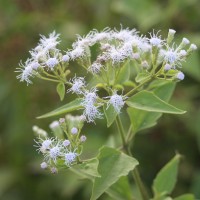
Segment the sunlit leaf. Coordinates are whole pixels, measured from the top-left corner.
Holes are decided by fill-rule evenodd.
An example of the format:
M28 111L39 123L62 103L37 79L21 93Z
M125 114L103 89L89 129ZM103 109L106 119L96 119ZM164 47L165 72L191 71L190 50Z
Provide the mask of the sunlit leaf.
M41 116L37 117L39 119L44 118L51 117L59 115L68 113L78 109L82 108L81 101L81 99L77 99L71 102L66 104L67 105L61 106L61 107L54 110Z
M146 91L141 91L129 98L126 102L128 106L142 110L154 112L168 113L173 114L183 114L186 112L184 111L179 109L169 104L161 99L152 92Z
M180 160L181 157L178 153L174 158L167 163L159 172L153 182L153 186L154 196L160 196L168 194L170 194L173 190L175 186L177 179L178 167Z
M138 161L132 157L130 157L127 155L115 149L108 147L102 147L99 154L97 158L99 159L98 171L101 176L102 177L96 177L94 182L91 200L95 200L101 196L108 188L119 180L122 176L126 176L129 172L130 171L134 169L137 164L138 166Z

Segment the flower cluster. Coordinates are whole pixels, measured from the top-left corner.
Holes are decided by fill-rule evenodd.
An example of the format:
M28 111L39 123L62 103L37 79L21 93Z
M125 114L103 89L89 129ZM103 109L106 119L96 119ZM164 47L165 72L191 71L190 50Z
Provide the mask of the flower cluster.
M79 157L81 153L81 146L86 140L86 136L82 135L81 136L79 135L80 131L79 127L82 127L82 117L80 117L66 116L66 119L62 118L58 121L55 121L50 124L50 127L56 137L48 137L47 133L45 131L46 135L42 134L41 129L36 126L33 127L33 131L38 135L38 139L34 142L36 142L37 151L43 154L44 158L44 160L41 164L41 169L45 169L49 168L52 173L57 173L59 167L69 167L79 162L80 162ZM70 126L75 120L79 121L78 125L79 126L70 128ZM57 132L59 129L63 131L60 135L58 135L60 138L57 137ZM70 131L67 131L69 127ZM66 120L69 119L68 121Z
M159 31L154 31L147 36L141 35L135 29L131 29L112 30L107 28L102 31L92 30L85 37L78 36L76 41L72 45L72 49L67 49L64 53L56 47L60 42L59 35L54 32L49 35L49 37L42 36L37 47L30 51L31 57L23 64L21 63L18 70L21 74L17 76L21 81L26 81L28 84L31 83L31 78L35 76L42 79L62 83L68 87L67 91L77 95L78 98L82 99L83 115L88 122L93 122L97 118L102 118L102 114L100 110L102 106L107 105L106 107L112 106L118 115L125 104L125 99L129 98L130 91L134 89L140 81L139 76L145 74L153 79L176 81L184 79L184 74L180 70L182 64L191 53L198 48L186 38L183 38L179 46L172 42L176 31L170 28L166 38L162 38ZM87 70L88 77L75 76L76 74L71 73L70 66L75 60L83 69ZM99 88L105 90L107 94L105 97L98 94ZM137 74L129 75L131 70L137 72ZM98 49L94 54L93 50L93 46ZM131 82L127 88L127 81ZM92 86L88 84L94 82ZM126 75L127 78L121 77Z

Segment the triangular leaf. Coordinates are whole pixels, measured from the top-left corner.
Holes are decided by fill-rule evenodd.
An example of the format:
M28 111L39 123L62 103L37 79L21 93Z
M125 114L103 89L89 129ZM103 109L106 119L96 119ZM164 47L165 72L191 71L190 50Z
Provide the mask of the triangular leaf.
M59 95L61 102L64 98L65 94L65 84L61 82L59 84L58 82L57 89L56 87L57 92Z
M104 112L107 122L107 127L110 127L115 120L117 115L119 114L115 111L115 110L113 106L111 104L107 109L107 105L104 105L103 108Z
M138 73L135 79L135 80L137 83L141 82L146 79L150 77L152 75L150 73L146 72L140 72L142 73Z
M95 159L89 159L91 160L84 161L84 163L77 165L71 167L70 170L79 175L80 177L89 179L93 181L94 181L95 176L96 177L100 177L100 175L97 170L99 162L98 159L94 158Z
M122 84L127 81L129 80L130 74L130 65L131 64L127 63L123 66L122 67L121 69L120 67L120 71L117 77L116 83L118 83Z
M154 197L159 196L163 196L167 194L170 194L174 188L177 180L178 166L181 157L178 153L174 158L167 163L159 172L153 182L153 185Z
M195 198L193 194L184 194L178 197L174 198L174 200L195 200Z
M126 102L128 106L142 110L154 112L168 113L173 114L182 114L186 112L184 111L179 109L169 104L161 99L152 92L146 91L141 91L129 98Z
M116 200L130 200L134 199L132 197L132 190L131 192L132 188L130 186L129 181L127 176L125 176L122 177L107 190L106 193L111 197Z
M67 105L61 106L61 107L54 110L41 116L37 117L38 119L43 118L51 117L67 113L72 111L77 110L81 108L82 108L81 102L83 101L81 99L77 99L71 102L66 104Z
M99 197L112 185L120 179L120 177L125 176L138 165L138 161L135 159L115 149L108 147L102 147L99 154L97 158L99 159L98 171L101 176L102 177L96 177L94 182L91 200L95 200Z
M134 133L143 129L149 128L155 125L156 125L158 119L161 117L162 113L154 112L150 112L129 107L127 110L130 119L132 124L132 128ZM168 102L172 95L175 88L175 83L171 82L166 82L162 81L162 85L161 83L157 83L158 86L159 84L159 87L155 87L155 89L153 89L154 94L155 94L161 99L167 102Z

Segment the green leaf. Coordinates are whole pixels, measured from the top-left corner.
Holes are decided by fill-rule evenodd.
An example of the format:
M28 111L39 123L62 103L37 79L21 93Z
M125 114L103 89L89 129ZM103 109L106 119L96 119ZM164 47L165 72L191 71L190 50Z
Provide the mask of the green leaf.
M187 63L183 63L183 72L185 72L193 78L197 80L198 81L200 81L200 61L198 51L197 51L193 53L192 56L191 55L188 59L187 57Z
M130 67L129 63L125 63L127 64L123 64L125 65L121 67L123 68L121 68L119 73L117 77L116 83L122 84L127 81L129 80L130 74Z
M170 194L174 188L177 180L178 166L181 157L178 153L174 158L167 163L159 172L153 182L153 187L154 195L155 197L160 196L158 197L168 194Z
M57 94L58 92L61 102L64 98L65 94L65 84L61 82L60 83L59 82L57 86L56 90L57 88Z
M81 103L81 99L77 99L71 102L66 104L67 105L61 106L61 107L54 110L41 116L37 117L37 119L45 118L50 117L51 117L67 113L75 110L80 109L82 108Z
M157 124L157 120L162 116L162 113L154 112L150 112L129 107L127 110L130 119L132 124L132 128L134 133L143 129L149 128ZM164 82L166 81L158 82L156 80L155 85L155 87L153 86L154 84L153 84L150 86L153 92L161 99L167 102L169 101L172 95L175 88L175 83L173 82Z
M107 190L106 191L107 194L111 197L116 200L130 200L134 199L132 197L132 188L130 186L128 179L128 177L124 177L124 176L122 177Z
M112 185L117 182L120 178L120 177L125 176L138 165L138 161L135 159L115 149L108 147L102 147L97 158L99 159L98 171L101 176L102 177L96 177L93 185L93 189L92 193L91 200L95 200L99 197Z
M118 113L116 112L112 105L110 105L107 109L107 105L104 105L103 108L104 112L107 122L107 127L110 127L115 120Z
M173 114L182 114L186 112L184 111L179 109L169 104L161 99L152 92L146 91L141 91L129 98L126 102L128 106L142 110L154 112L168 113Z
M138 73L135 79L135 81L139 83L140 82L141 82L149 77L150 77L150 73L146 72L140 72L142 73Z
M98 159L95 158L93 159L88 160L81 164L77 165L71 167L70 170L79 175L80 177L89 179L93 181L94 181L95 176L96 177L100 177L100 175L97 170L98 165L99 163Z
M195 198L193 194L186 194L182 195L178 197L174 198L174 200L195 200Z
M151 112L140 110L134 108L130 108L130 106L127 110L129 117L131 121L132 127L132 129L134 132L135 133L143 129L149 128L157 124L157 122L156 122L158 119L162 114L160 113Z

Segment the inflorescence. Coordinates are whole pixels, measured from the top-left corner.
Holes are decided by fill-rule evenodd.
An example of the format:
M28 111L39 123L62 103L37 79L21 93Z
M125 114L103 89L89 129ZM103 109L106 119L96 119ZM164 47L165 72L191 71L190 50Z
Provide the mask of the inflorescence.
M93 122L98 118L103 118L102 106L107 111L111 106L114 113L119 114L124 106L126 101L135 91L139 91L141 85L143 89L146 83L157 79L171 81L178 81L183 80L185 76L181 69L183 63L186 59L198 47L194 44L191 44L187 38L183 38L178 46L173 41L176 31L170 28L166 38L162 38L159 31L154 31L147 36L140 35L136 29L131 29L112 30L107 28L102 31L92 30L85 37L78 36L76 41L72 45L72 49L68 49L64 52L57 48L60 43L60 35L54 31L47 37L42 35L37 46L30 51L30 57L24 63L20 62L17 72L21 73L16 77L21 81L25 81L29 84L32 83L31 79L35 77L45 80L63 84L67 88L66 93L74 93L81 102L79 108L83 110L82 115L78 117L67 116L49 125L56 138L49 138L47 132L34 125L33 129L39 136L36 142L38 151L44 155L44 162L41 163L41 168L45 169L49 168L52 173L56 173L59 166L64 166L69 167L74 164L80 162L79 157L82 151L82 143L86 141L86 136L80 134L81 129L84 121ZM86 71L86 75L76 76L83 70L78 70L76 74L73 74L69 67L77 63Z
M79 156L81 155L82 151L82 145L87 139L85 135L80 135L81 129L83 125L83 116L78 116L74 117L70 115L66 115L66 119L62 117L59 121L55 121L50 124L50 128L56 137L48 137L47 132L43 130L36 126L33 127L33 130L39 138L35 140L36 144L35 146L38 152L43 154L44 160L40 165L42 169L49 169L53 173L57 173L59 168L70 167L75 164L81 163Z
M166 39L162 39L159 31L150 33L149 37L140 35L135 29L122 29L119 31L107 28L102 31L92 30L84 37L78 36L76 41L72 44L72 48L63 53L56 47L60 42L59 35L55 31L47 37L41 35L41 39L36 47L29 52L31 56L24 64L20 62L20 68L16 71L21 73L17 77L21 81L25 81L30 85L32 77L37 77L46 80L57 82L61 82L68 86L67 93L75 93L78 97L82 99L83 114L88 122L93 122L97 118L102 118L102 114L99 108L107 104L107 108L111 105L118 114L126 102L123 101L128 98L128 95L122 95L121 89L127 91L124 85L118 81L118 77L124 65L129 64L132 68L136 67L138 74L144 72L148 74L153 78L171 80L184 80L184 74L179 70L182 64L191 53L197 49L196 45L190 43L189 39L183 38L179 46L172 42L174 38L175 30L169 29L168 35ZM76 61L82 67L97 80L97 84L89 88L89 81L82 77L73 76L67 77L71 72L69 68L71 62ZM100 86L107 91L109 96L99 97L97 93ZM91 49L95 46L98 50L98 54L94 56ZM129 79L136 85L135 76ZM121 88L116 88L121 84Z

